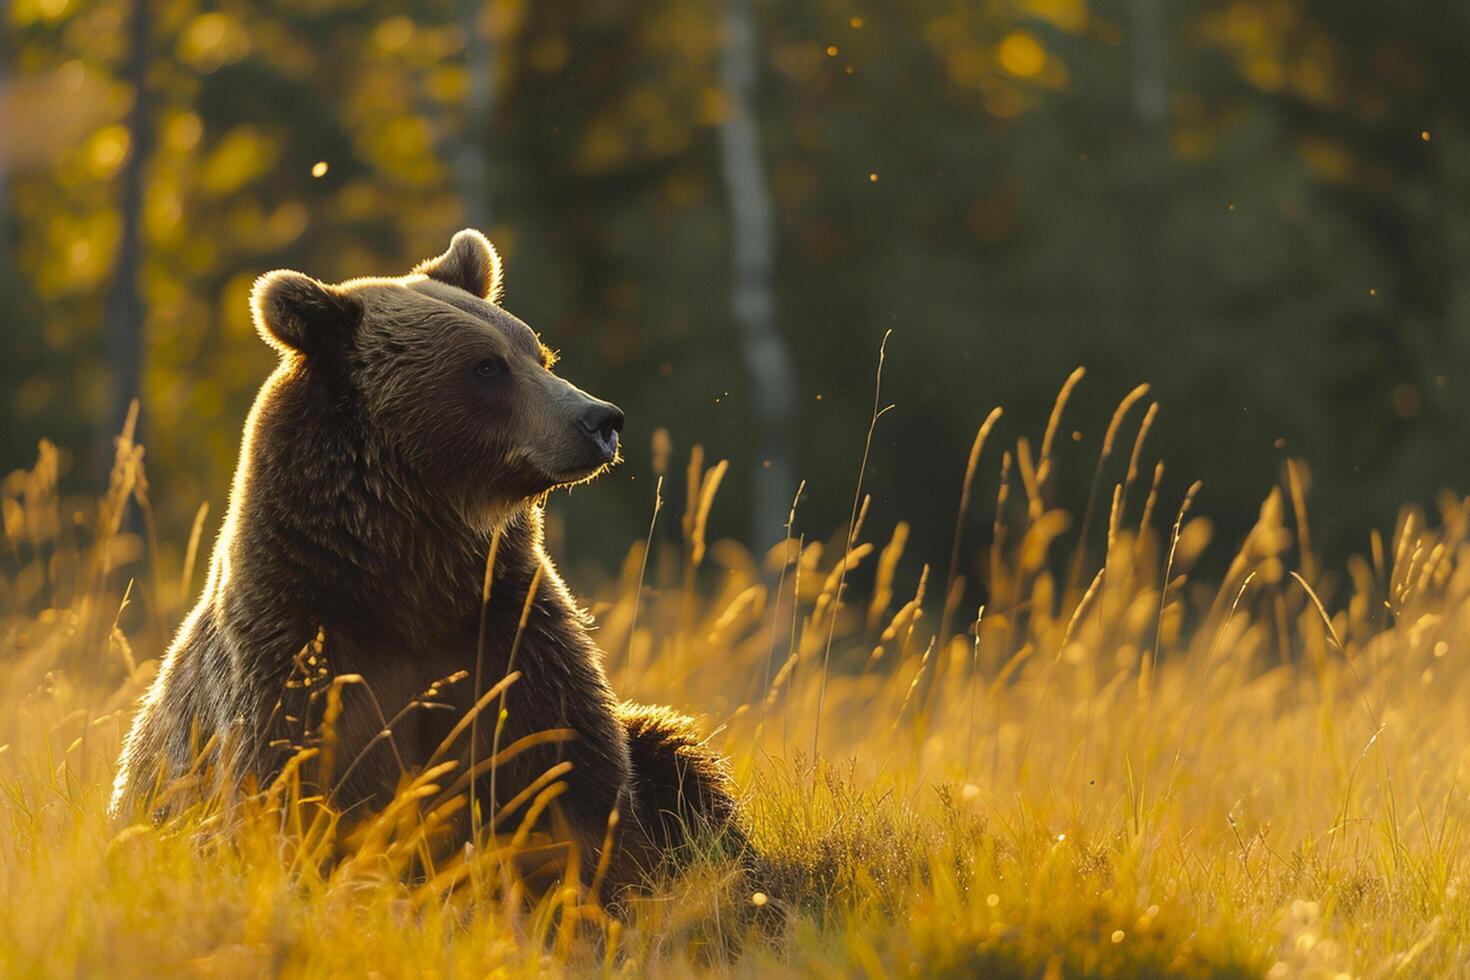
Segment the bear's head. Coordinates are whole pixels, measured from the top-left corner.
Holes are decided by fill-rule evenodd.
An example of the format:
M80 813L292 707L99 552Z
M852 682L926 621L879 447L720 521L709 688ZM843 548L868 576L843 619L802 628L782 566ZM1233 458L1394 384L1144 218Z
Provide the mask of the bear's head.
M483 526L509 507L560 486L586 481L616 462L624 415L615 405L592 396L552 372L555 357L529 326L500 307L501 265L495 249L481 233L467 229L454 236L448 250L400 278L365 278L332 285L286 269L260 277L251 296L255 323L262 337L283 354L285 375L307 378L350 417L368 451L382 463L408 468L424 487L443 493L472 522Z

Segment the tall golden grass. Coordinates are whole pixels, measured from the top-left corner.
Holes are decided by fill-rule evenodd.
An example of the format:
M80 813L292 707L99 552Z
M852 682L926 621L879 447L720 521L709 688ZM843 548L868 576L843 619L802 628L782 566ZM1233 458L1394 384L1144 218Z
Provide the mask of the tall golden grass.
M1470 974L1470 893L1464 879L1470 788L1470 507L1444 495L1433 518L1411 507L1342 572L1324 568L1309 547L1307 470L1293 463L1217 581L1192 576L1213 535L1196 485L1179 500L1164 500L1161 467L1146 467L1146 437L1158 414L1142 385L1122 401L1091 463L1063 460L1057 435L1081 371L1068 380L1036 451L1026 438L996 455L992 412L956 473L955 547L937 571L908 569L908 526L873 527L859 475L849 524L824 540L809 536L794 503L785 540L761 555L706 535L725 464L690 453L680 548L659 549L653 529L630 528L628 559L593 600L610 673L622 696L698 709L734 766L761 861L751 876L715 853L609 916L583 889L527 893L508 859L536 845L521 827L491 827L481 846L437 863L424 843L462 795L463 775L442 764L418 772L388 812L350 830L288 775L226 807L208 799L167 825L110 826L104 811L121 733L194 589L205 511L182 549L160 549L152 528L142 452L124 432L108 492L91 501L58 493L58 451L43 442L35 466L0 483L0 976L73 975L745 974L1068 976L1414 976ZM1081 502L1056 499L1061 466L1090 465L1090 496ZM670 447L656 439L657 522ZM555 771L536 790L546 803L558 792ZM859 568L872 585L853 595L846 584Z

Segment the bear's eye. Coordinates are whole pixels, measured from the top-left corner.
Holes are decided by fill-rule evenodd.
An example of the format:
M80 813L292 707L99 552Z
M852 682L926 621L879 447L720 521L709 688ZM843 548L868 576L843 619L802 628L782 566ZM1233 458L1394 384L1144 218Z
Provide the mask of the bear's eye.
M485 379L495 378L507 372L510 368L504 358L498 357L490 357L479 362L475 370L478 377Z

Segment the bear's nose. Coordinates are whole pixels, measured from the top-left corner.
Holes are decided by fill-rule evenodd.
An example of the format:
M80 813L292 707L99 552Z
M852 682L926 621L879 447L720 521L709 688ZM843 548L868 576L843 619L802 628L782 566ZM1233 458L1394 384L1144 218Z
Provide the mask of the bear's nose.
M625 417L621 409L611 403L597 402L587 409L579 420L581 425L597 444L605 457L610 460L614 456L618 443L618 434L623 429Z
M601 402L592 406L584 412L581 421L584 428L591 433L595 433L610 439L612 432L621 432L624 426L625 417L623 411L611 403Z

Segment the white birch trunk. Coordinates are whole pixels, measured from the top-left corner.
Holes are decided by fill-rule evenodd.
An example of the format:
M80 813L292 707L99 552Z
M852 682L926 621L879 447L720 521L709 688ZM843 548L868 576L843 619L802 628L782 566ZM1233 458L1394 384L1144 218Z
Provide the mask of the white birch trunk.
M748 379L752 407L759 429L753 510L753 544L757 546L782 532L796 482L791 435L795 410L795 380L790 355L777 324L773 283L776 243L772 204L762 165L759 128L754 107L759 71L754 0L727 0L720 71L722 86L729 101L726 118L719 128L720 161L729 210L732 260L732 311Z
M490 34L488 18L494 0L459 0L458 7L461 26L465 36L465 65L468 77L468 85L461 123L450 150L453 177L460 200L465 224L488 233L491 215L489 181L488 129L492 119L496 68L496 50Z
M1167 42L1167 27L1164 0L1131 0L1131 45L1133 58L1132 99L1135 116L1144 127L1151 130L1161 127L1166 121L1169 107L1166 74Z

